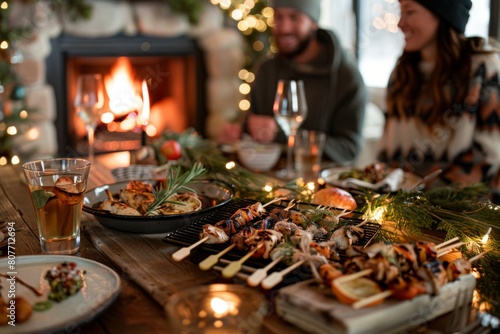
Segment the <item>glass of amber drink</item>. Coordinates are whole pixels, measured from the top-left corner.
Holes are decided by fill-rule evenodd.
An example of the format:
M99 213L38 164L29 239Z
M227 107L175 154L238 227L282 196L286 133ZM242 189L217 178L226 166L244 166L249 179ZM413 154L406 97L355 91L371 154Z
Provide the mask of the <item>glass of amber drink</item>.
M80 229L82 206L91 164L88 160L77 158L61 158L57 159L39 160L25 163L22 167L29 189L36 216L42 252L48 254L73 254L78 252L80 244Z

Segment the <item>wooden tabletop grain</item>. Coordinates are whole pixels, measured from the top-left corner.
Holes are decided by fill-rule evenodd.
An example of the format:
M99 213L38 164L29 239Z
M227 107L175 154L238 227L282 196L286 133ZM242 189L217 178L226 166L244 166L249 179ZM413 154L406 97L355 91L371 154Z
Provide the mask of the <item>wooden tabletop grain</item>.
M162 241L163 234L151 235L141 235L112 230L97 222L91 214L82 213L82 230L80 251L75 255L102 263L116 271L121 278L121 291L117 299L103 312L77 328L73 327L67 331L92 334L107 333L173 333L164 310L165 302L172 293L190 287L220 281L221 275L214 270L202 271L195 264L188 260L177 262L172 260L171 254L180 248ZM16 231L16 256L42 254L39 242L34 210L31 203L28 190L24 182L21 166L0 166L0 221L15 221ZM115 166L116 159L112 159L97 161L92 167L87 189L115 182L109 169ZM285 322L275 315L271 314L266 316L260 334L282 333L299 334L303 331ZM0 258L5 257L5 252Z
M171 333L168 321L163 308L166 298L174 292L189 287L214 282L217 278L217 273L202 271L194 264L188 260L177 262L171 260L171 256L178 248L161 241L162 235L150 235L146 236L130 234L110 229L99 224L92 215L82 213L82 230L80 251L75 255L84 258L94 260L108 266L117 272L121 278L121 291L115 302L97 317L71 331L78 330L82 333ZM42 254L38 237L38 231L35 219L35 214L23 176L21 166L0 166L0 221L15 221L16 231L16 256ZM92 167L87 188L91 189L97 186L114 182L108 164L97 163ZM285 329L290 333L301 333L301 331L283 323L273 316L266 318L267 325L262 329L261 333L271 333L280 332ZM161 271L154 270L160 266Z

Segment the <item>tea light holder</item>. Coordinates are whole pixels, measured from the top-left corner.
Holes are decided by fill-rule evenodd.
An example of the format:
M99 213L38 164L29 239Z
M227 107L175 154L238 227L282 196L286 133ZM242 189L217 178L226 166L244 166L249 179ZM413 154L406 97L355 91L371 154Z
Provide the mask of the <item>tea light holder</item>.
M165 308L172 331L176 333L232 334L237 333L258 333L263 319L266 314L266 303L263 295L257 291L243 286L228 284L212 284L186 289L171 296Z

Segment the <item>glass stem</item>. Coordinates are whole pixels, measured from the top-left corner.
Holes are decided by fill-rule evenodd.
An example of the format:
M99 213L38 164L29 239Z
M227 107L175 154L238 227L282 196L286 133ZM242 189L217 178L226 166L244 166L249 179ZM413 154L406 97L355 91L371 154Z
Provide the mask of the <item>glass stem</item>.
M94 141L95 129L93 126L89 125L87 126L88 138L88 145L89 143L88 150L88 159L91 163L93 166L94 162Z
M292 173L294 171L293 160L293 151L296 133L296 131L291 131L290 135L288 137L287 156L287 158L286 169L288 173Z

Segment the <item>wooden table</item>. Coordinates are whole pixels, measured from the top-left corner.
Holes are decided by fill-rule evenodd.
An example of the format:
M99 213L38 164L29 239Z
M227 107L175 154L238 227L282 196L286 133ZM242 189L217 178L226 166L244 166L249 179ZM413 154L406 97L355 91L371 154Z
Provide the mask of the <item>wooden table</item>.
M78 256L100 262L114 269L121 278L121 291L116 301L96 318L78 328L83 333L161 333L170 332L168 320L163 310L163 306L170 295L177 291L194 286L217 282L229 282L222 279L220 274L215 271L202 271L188 259L176 263L171 256L179 247L167 244L161 240L166 234L144 235L116 231L99 224L92 215L83 212L81 246ZM0 166L0 220L13 221L16 225L16 256L41 254L35 215L23 177L20 166ZM116 160L99 160L91 170L88 189L114 182L109 168L115 167ZM296 334L304 332L283 321L275 315L266 316L261 333L285 333ZM435 326L428 325L427 329L440 327L439 323ZM426 333L420 328L418 333Z
M165 234L145 235L132 234L113 230L99 224L92 215L83 212L81 244L80 251L75 255L102 263L114 269L121 278L121 292L115 302L99 316L81 327L81 333L168 333L168 321L163 310L163 306L168 296L177 291L193 286L222 281L220 275L213 271L202 271L189 260L174 262L170 256L179 248L161 241ZM14 221L16 228L16 256L41 254L35 215L23 178L21 166L0 166L0 221ZM97 163L91 169L88 189L114 181L107 164ZM293 334L302 332L284 324L279 318L271 316L266 319L266 326L262 329L262 333L274 333L286 331Z

